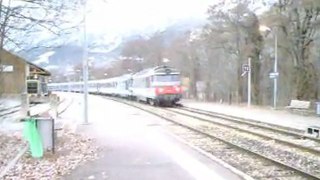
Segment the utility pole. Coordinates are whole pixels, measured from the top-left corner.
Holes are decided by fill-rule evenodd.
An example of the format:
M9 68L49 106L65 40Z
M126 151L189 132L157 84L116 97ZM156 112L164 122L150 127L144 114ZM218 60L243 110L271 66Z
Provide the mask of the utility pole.
M242 59L240 49L240 30L239 25L240 17L239 10L240 0L237 0L236 12L237 16L236 23L236 45L237 63L237 68L241 68L240 67L242 63ZM243 93L242 86L243 88L241 77L239 77L239 74L241 71L238 72L237 83L236 90L237 92L236 96L237 100L237 103L240 103L242 100L242 91Z
M274 48L274 70L273 72L269 74L269 77L273 79L274 83L273 90L273 108L276 109L277 107L277 87L278 89L277 85L277 81L279 76L278 67L278 28L276 27L272 28L272 29L266 26L262 25L261 24L260 29L259 27L260 31L266 31L273 32L275 41Z
M88 46L87 42L86 25L86 0L84 0L84 10L83 29L83 63L82 61L83 67L83 91L84 97L83 110L84 115L83 124L88 124L88 54L87 50Z

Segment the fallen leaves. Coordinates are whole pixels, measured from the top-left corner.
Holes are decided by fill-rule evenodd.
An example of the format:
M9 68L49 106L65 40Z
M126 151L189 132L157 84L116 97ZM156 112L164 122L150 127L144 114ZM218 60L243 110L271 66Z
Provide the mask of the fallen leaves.
M40 159L35 159L31 157L30 153L26 153L20 160L15 167L11 169L4 179L58 179L62 176L68 173L85 162L93 160L98 157L98 147L92 139L83 136L79 134L72 133L68 131L62 130L58 132L56 142L55 149L55 153L53 154L50 152L46 152L44 157Z
M22 138L14 134L8 135L5 134L0 132L0 172L2 172L6 165L18 154L19 150L20 150L26 145Z

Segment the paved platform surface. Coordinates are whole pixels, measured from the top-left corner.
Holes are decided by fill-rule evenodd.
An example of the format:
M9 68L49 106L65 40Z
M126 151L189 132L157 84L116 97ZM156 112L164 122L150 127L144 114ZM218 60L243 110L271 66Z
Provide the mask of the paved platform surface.
M256 107L239 106L235 105L229 105L216 103L200 102L189 100L182 100L181 102L184 106L194 108L230 115L234 116L253 120L282 126L296 129L303 130L310 126L320 126L320 117L312 116L305 116L291 113L285 110L274 110L270 108Z
M213 180L225 179L232 180L241 178L219 164L211 160L172 137L161 127L168 123L154 116L137 109L118 103L95 96L89 96L89 117L90 125L82 125L75 127L73 123L80 123L82 114L82 95L67 95L73 98L73 104L61 116L68 125L76 131L96 138L99 144L105 147L101 153L101 157L97 161L90 162L75 170L70 174L64 177L64 179L96 179L131 180L177 180L208 179Z

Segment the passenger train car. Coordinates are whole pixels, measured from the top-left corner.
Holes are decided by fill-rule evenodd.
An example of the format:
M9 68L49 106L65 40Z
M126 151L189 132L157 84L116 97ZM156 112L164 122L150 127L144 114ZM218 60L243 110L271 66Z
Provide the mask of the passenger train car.
M137 73L133 74L128 74L117 77L106 79L97 80L93 80L88 82L88 92L94 94L100 94L120 97L134 99L138 101L144 101L153 105L161 105L159 104L169 105L173 104L177 102L181 99L182 95L182 91L180 77L180 72L173 68L166 66L160 66L152 68L146 69ZM50 91L58 91L83 92L83 82L67 82L65 83L52 83L48 85Z

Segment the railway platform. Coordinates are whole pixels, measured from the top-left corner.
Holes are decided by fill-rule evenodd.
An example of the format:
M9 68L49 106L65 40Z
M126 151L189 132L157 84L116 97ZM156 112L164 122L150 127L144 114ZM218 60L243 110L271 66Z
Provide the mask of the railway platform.
M253 106L252 107L232 105L222 104L216 103L202 102L190 100L182 100L181 103L185 107L193 108L206 111L227 115L241 118L252 121L256 121L264 123L272 124L276 126L280 126L298 130L305 131L308 127L312 126L316 126L320 127L320 117L312 116L305 116L291 113L285 110L274 110L270 108L257 107Z
M132 107L97 96L89 95L89 124L82 126L82 107L83 99L81 94L62 93L58 94L63 97L73 98L73 102L65 112L60 115L65 127L72 129L76 132L95 138L98 144L102 147L97 160L89 162L70 173L62 179L91 179L140 180L159 179L174 180L179 179L183 180L200 179L216 180L223 179L243 179L240 173L235 170L213 160L186 145L183 141L173 136L164 128L168 123L157 117Z

